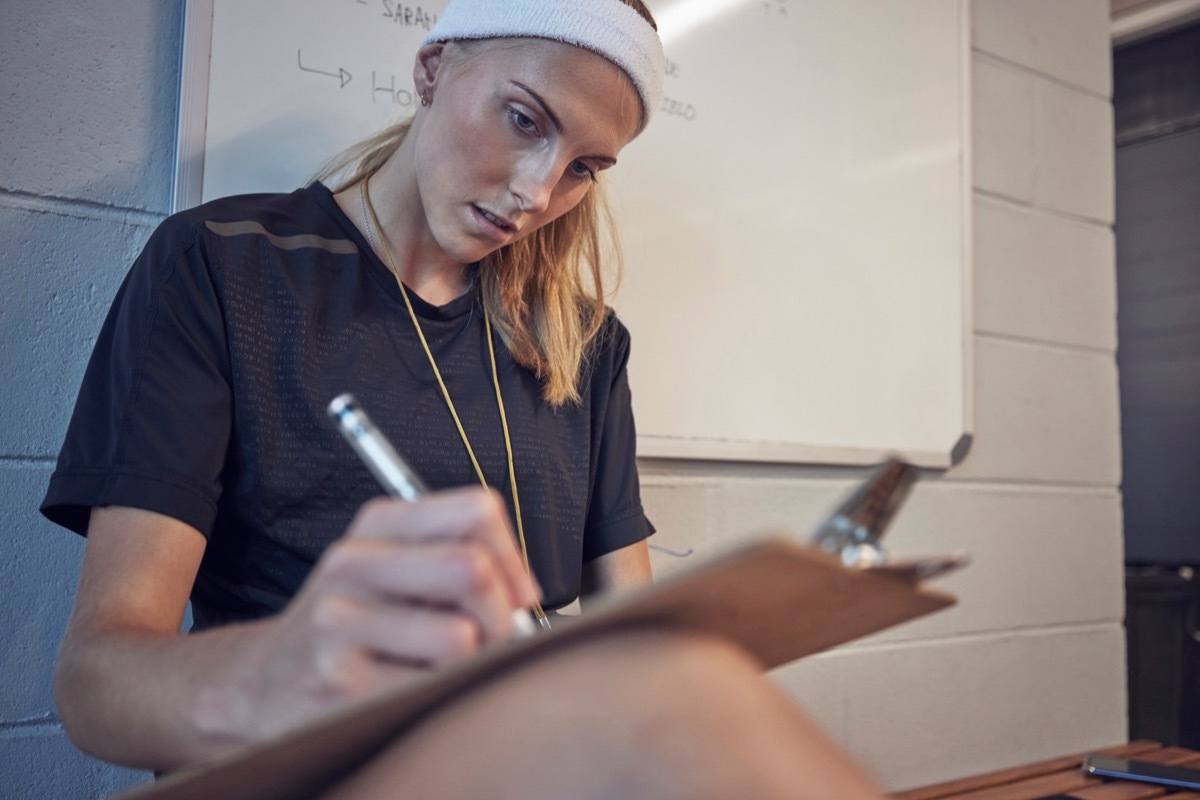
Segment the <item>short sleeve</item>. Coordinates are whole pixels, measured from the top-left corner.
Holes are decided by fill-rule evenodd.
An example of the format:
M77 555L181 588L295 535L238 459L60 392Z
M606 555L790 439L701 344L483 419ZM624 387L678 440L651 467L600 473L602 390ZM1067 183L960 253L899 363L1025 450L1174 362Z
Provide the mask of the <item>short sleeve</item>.
M583 559L589 561L647 538L656 531L643 512L636 460L636 435L627 367L630 349L629 331L610 313L603 333L603 355L598 360L593 380L604 380L605 384L594 388L608 392L604 402L594 405L602 410L602 418L596 421L599 433L591 496L584 540Z
M91 508L110 505L128 506L159 512L185 522L208 535L215 517L231 422L231 392L222 307L202 254L196 225L181 217L170 218L155 231L119 289L96 343L81 386L62 449L40 511L49 519L79 533L85 533Z

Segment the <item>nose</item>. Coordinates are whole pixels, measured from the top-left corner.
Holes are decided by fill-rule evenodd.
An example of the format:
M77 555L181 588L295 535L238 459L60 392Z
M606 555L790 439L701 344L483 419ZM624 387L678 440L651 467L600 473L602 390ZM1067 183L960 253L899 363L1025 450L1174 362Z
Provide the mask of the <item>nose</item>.
M534 215L543 212L548 208L554 190L557 184L560 172L554 158L548 156L524 158L517 164L510 181L509 188L517 201L517 205L523 213Z

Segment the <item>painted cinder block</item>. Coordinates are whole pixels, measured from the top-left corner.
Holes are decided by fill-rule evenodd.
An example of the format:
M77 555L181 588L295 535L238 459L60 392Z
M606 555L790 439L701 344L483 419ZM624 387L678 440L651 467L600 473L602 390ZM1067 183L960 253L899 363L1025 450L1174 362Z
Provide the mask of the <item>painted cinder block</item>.
M1029 64L1034 61L1037 44L1034 28L1037 6L1047 0L971 0L970 5L972 45L975 49L1017 64Z
M58 646L70 612L83 550L83 539L42 519L37 510L50 476L50 463L8 463L0 461L0 484L6 488L0 495L0 531L4 532L5 545L0 551L0 586L6 587L0 595L0 627L4 643L0 648L0 675L5 676L0 694L0 726L22 720L42 718L54 713L53 678Z
M1037 206L1112 224L1115 214L1114 142L1113 106L1108 99L1086 94L1046 79L1035 79L1034 86L1037 160L1034 202Z
M974 0L971 4L973 45L978 49L1097 95L1107 97L1111 95L1111 42L1108 28L1109 4L1089 0Z
M927 473L917 484L883 540L895 559L964 551L973 559L967 568L930 584L958 596L957 606L882 632L854 646L1000 632L1012 629L1121 621L1123 610L1120 494L1114 489L1064 488L958 482ZM786 534L799 543L806 542L809 531L853 485L847 480L745 476L719 482L677 481L665 492L659 480L651 480L646 504L660 530L651 541L655 575L663 577L765 533Z
M814 716L896 788L1111 743L1124 737L1123 641L1113 625L1063 630L1089 601L1102 619L1111 616L1115 593L1104 573L1119 542L1119 513L1113 499L1119 471L1114 372L1102 356L984 338L977 340L977 440L965 464L950 472L945 486L920 486L891 535L898 551L940 550L965 538L977 564L944 584L963 598L960 608L889 635L791 666L780 672ZM167 202L170 131L174 121L179 4L137 0L119 6L13 9L0 33L0 72L5 99L28 112L0 122L0 187L162 213ZM1070 154L1074 129L1095 114L1095 87L1109 78L1089 65L1078 81L1038 62L1043 51L1078 60L1072 33L1055 27L1024 43L1029 49L974 57L975 180L983 190L1084 218L1099 212L1078 206L1072 175L1096 167L1094 154L1041 177L1047 159ZM0 366L6 374L37 374L48 362L71 379L35 377L16 405L49 395L59 415L40 429L24 417L25 437L0 443L0 455L56 451L82 365L106 302L81 293L95 264L74 267L74 283L35 273L59 271L59 256L10 259L32 214L7 209L0 212L0 238L8 253L0 267ZM851 483L847 473L789 468L687 467L655 473L645 500L664 543L714 547L754 529L812 521ZM16 787L19 797L101 796L117 788L87 776L113 772L81 758L59 735L19 737L10 728L0 742L0 787ZM16 564L25 583L64 581L75 572L72 535L29 524L35 536L23 558L51 558L57 563ZM1040 30L1029 18L1043 5L1076 6L1059 0L976 0L975 47L986 51L1008 24ZM1052 587L1040 562L1015 586L1004 585L1037 542L1050 564L1083 539L1085 530L1100 540ZM35 238L47 252L105 245L104 223L55 221ZM1039 134L1056 96L1036 88L1057 79L1083 86L1081 109ZM15 479L5 507L25 513L41 492ZM1086 37L1107 36L1098 2L1074 23ZM45 686L25 688L13 709L42 708ZM79 306L90 316L69 333L58 317ZM73 64L90 68L94 77L75 85ZM20 329L42 324L45 346ZM63 295L62 314L37 303ZM113 291L123 267L102 278ZM58 635L45 629L31 635L48 643ZM15 357L8 347L23 347L32 352ZM26 484L40 480L30 468Z
M0 188L34 195L78 199L106 205L165 213L169 208L179 76L179 47L183 3L154 0L125 0L121 3L51 4L6 2L0 36L0 96L8 112L0 116Z
M960 550L972 557L968 567L929 584L958 596L957 606L863 640L862 645L997 633L1011 630L1104 623L1119 624L1123 616L1123 563L1120 496L1116 488L1100 489L1043 488L1025 485L992 485L950 481L919 482L886 538L896 557L940 554Z
M0 278L0 373L6 376L4 403L0 403L0 455L47 458L57 455L86 363L109 306L126 272L152 230L150 226L8 207L0 200Z
M1114 237L1110 226L1074 220L990 197L976 197L974 205L975 301L975 327L977 331L1051 343L1112 351L1116 349L1116 278Z
M783 536L803 544L828 512L867 472L866 468L832 470L791 465L739 465L721 465L720 474L702 478L653 474L643 477L643 501L658 531L650 541L655 574L661 577L764 535Z
M721 529L718 517L716 493L721 483L714 478L684 478L667 474L647 475L643 469L641 489L644 509L657 531L650 541L650 551L652 568L656 576L666 576L706 556L710 551L719 546L728 532Z
M975 336L975 435L972 447L965 460L952 471L956 479L1116 487L1120 477L1120 427L1116 362L1111 355Z
M972 63L973 183L978 189L1026 203L1034 201L1037 163L1034 104L1034 77L1026 72L976 56Z
M1035 46L1032 60L1026 63L1034 69L1104 98L1112 97L1110 4L1093 0L1033 0ZM985 0L999 5L999 0Z
M911 645L834 651L772 672L772 678L836 740L842 744L892 790L956 778L1125 741L1125 665L1119 624L1073 628L1020 630L994 635L923 642Z
M107 797L131 786L151 780L151 774L121 768L90 758L73 747L60 729L49 728L31 733L12 731L0 736L0 795L9 800L57 800Z
M1114 217L1113 116L1111 101L1040 76L1016 66L977 54L972 63L973 107L974 184L977 189L1029 205L1111 225Z

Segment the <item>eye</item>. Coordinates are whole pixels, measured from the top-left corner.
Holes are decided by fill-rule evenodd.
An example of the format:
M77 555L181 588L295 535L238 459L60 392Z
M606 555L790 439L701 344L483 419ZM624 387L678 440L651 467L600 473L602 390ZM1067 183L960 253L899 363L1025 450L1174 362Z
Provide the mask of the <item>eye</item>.
M537 125L534 119L517 108L509 105L507 111L514 125L522 132L533 134L537 133Z
M596 173L587 163L582 160L576 160L572 162L570 167L572 174L581 179L587 179L593 182L597 182L597 177Z

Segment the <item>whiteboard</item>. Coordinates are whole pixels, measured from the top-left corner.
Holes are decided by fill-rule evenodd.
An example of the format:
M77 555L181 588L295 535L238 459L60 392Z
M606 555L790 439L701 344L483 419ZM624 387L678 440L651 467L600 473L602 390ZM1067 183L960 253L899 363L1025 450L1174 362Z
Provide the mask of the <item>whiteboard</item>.
M630 368L640 456L855 464L895 453L924 466L945 467L962 459L972 433L970 319L969 34L967 0L651 0L669 60L664 103L648 130L621 153L619 167L608 174L608 190L627 258L624 278L612 303L634 336ZM415 50L444 1L410 3L382 0L188 0L175 198L177 209L236 192L289 191L303 184L328 157L416 108L410 73Z

